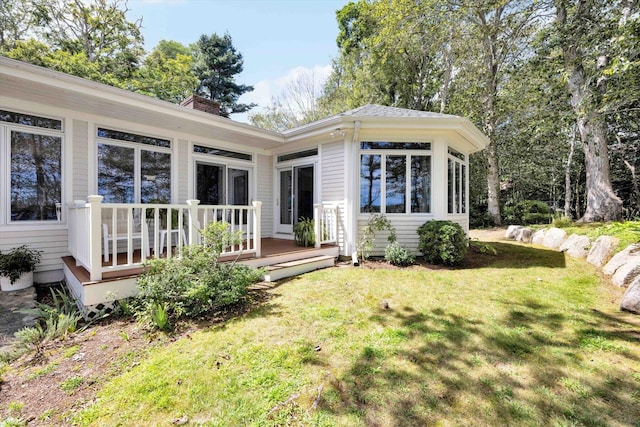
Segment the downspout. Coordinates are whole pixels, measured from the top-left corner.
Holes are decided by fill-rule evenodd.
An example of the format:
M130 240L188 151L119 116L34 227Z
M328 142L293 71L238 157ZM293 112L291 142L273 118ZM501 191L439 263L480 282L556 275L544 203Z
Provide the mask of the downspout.
M351 205L351 216L352 260L353 266L359 266L359 263L357 251L357 212L360 209L355 205L357 205L354 200L359 200L359 192L358 187L354 181L354 173L350 173L350 192L352 195L350 203ZM349 156L353 163L356 159L357 155L357 148L359 141L359 132L361 123L358 119L354 123L354 131L352 140L352 144L350 148L353 155Z

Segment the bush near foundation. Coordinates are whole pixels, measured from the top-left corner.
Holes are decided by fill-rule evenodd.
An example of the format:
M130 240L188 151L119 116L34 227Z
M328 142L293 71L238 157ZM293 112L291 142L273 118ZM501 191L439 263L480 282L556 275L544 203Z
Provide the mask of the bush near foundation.
M465 232L459 224L449 221L437 220L439 221L429 221L418 228L417 232L419 236L419 244L418 248L423 254L426 261L435 264L451 266L460 264L465 258L468 248L468 239Z

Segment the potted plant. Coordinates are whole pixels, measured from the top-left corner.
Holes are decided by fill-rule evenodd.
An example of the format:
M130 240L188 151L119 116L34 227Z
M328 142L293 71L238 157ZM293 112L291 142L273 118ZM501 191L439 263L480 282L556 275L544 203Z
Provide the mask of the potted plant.
M30 249L26 244L12 249L4 253L0 251L0 286L2 291L10 291L28 288L33 285L33 273L37 265L41 259L41 251Z
M294 235L295 245L300 246L307 247L315 245L315 236L314 223L313 219L301 217L295 225L294 228Z

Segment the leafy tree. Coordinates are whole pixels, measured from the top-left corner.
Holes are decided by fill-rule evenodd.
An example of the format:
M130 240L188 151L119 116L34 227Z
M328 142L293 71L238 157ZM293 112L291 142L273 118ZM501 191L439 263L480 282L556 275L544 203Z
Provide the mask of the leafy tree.
M561 50L567 81L567 89L571 96L571 104L577 117L577 126L585 156L587 200L586 210L582 219L588 222L618 220L622 218L622 200L616 195L611 183L610 174L606 117L602 114L603 98L607 91L608 79L604 73L604 69L610 62L609 44L607 39L612 35L616 12L610 8L610 2L605 3L582 1L570 2L566 0L555 0L556 16L555 27L558 45Z
M220 115L227 117L233 113L243 113L253 108L256 104L242 104L237 102L241 94L254 90L252 86L243 85L235 83L235 76L243 71L243 56L233 47L231 35L219 36L215 33L210 36L203 34L194 46L194 52L195 62L194 71L199 83L197 90L198 94L220 102Z
M162 40L146 58L144 64L139 70L132 85L133 89L137 92L171 102L178 103L193 93L197 85L197 80L192 71L193 61L188 48L178 42Z
M322 118L326 116L326 112L322 110L319 104L319 99L322 95L322 88L317 85L314 72L301 74L287 85L279 96L273 99L271 105L264 108L259 112L249 114L249 120L256 126L271 130L280 131L303 125Z
M126 0L95 0L87 4L81 0L62 0L58 1L45 2L44 17L45 28L43 38L55 49L60 49L73 54L84 53L90 63L97 63L102 74L112 74L119 82L124 82L134 77L144 52L142 35L140 31L141 19L132 22L127 19L128 8Z
M32 33L44 15L44 3L39 0L2 0L0 3L0 52L5 52L15 47L15 43L27 39Z

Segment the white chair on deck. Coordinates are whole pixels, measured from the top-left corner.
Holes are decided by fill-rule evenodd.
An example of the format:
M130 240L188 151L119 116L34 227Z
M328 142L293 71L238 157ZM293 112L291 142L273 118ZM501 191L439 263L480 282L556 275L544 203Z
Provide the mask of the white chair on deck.
M114 238L113 233L110 233L109 228L107 223L102 223L103 251L103 256L104 262L108 262L110 258L109 241L112 241L112 248L114 248L114 253L118 241L127 241L128 239L126 223L118 222L118 228L116 237ZM144 249L147 257L150 257L149 233L148 228L143 221L142 224L134 227L137 230L132 233L131 237L134 241L139 240L141 249L144 245ZM143 239L143 232L146 238L147 239Z

